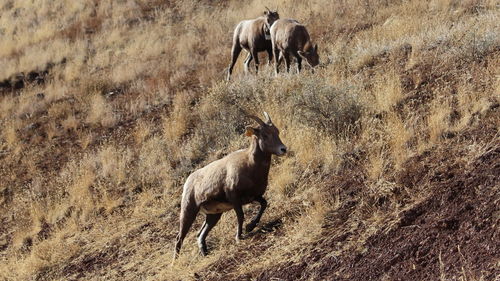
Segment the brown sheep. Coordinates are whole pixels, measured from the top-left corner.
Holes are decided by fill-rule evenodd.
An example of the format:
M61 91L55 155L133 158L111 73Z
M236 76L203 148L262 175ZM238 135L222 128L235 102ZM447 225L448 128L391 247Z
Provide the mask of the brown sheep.
M244 63L245 68L245 72L248 72L248 68L251 61L254 60L256 73L258 70L259 63L258 54L260 52L267 51L270 63L273 55L272 50L272 46L269 33L271 25L280 17L277 11L271 11L266 7L267 11L265 11L263 16L255 19L242 21L236 26L233 37L233 41L231 55L231 63L228 70L227 79L229 81L234 66L242 49L245 49L248 53Z
M278 75L279 64L283 58L285 61L287 72L289 72L290 66L290 55L296 56L297 64L297 72L300 72L302 67L302 59L305 59L308 64L312 67L319 65L318 46L316 45L313 46L306 28L295 20L291 19L280 19L275 21L270 30L275 64L275 71Z
M256 116L249 116L258 123L258 127L247 126L245 135L251 137L250 146L246 149L239 150L211 163L204 167L193 172L187 179L183 188L180 217L180 228L175 247L174 259L178 255L185 237L196 217L199 211L206 215L205 221L198 234L198 243L202 255L207 255L206 237L210 231L214 227L221 217L222 213L234 209L237 216L238 225L236 235L236 241L242 238L242 229L244 218L242 206L255 201L260 203L260 209L258 213L246 227L247 232L252 231L258 223L268 203L263 197L267 187L272 154L279 155L286 154L286 147L279 138L279 131L273 124L268 114L264 113L266 117L266 123Z

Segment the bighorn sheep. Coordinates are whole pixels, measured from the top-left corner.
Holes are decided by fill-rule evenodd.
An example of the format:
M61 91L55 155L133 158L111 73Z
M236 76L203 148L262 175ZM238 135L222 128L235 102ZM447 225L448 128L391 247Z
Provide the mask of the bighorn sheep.
M291 19L280 19L275 21L270 30L275 64L275 71L277 75L280 63L283 57L286 65L287 72L289 72L290 66L290 55L296 56L297 61L297 72L300 72L302 67L302 59L305 59L308 64L312 67L314 67L319 64L318 46L312 44L310 37L304 25L302 25L295 20Z
M231 63L228 69L227 80L229 80L234 66L242 49L245 49L248 53L244 63L245 68L245 72L248 72L248 68L251 61L254 60L256 72L258 72L258 67L259 63L258 54L260 52L267 51L269 58L269 64L272 60L272 46L269 33L270 28L275 20L279 19L279 15L277 11L272 11L266 7L267 10L264 12L264 16L254 19L241 21L236 27L234 31L231 55Z
M205 213L206 219L198 234L198 244L202 255L207 255L206 237L219 220L223 212L234 209L237 216L238 225L236 235L236 241L242 238L242 228L244 217L242 206L255 201L260 203L260 209L258 213L246 227L246 231L250 232L255 228L267 206L267 202L263 197L267 187L272 154L280 156L286 153L286 147L279 138L279 131L273 124L268 114L264 112L266 123L256 116L250 115L249 117L255 120L259 126L255 128L247 125L245 135L251 137L250 146L246 149L239 150L211 163L189 175L183 187L180 216L180 228L176 241L174 258L177 257L185 237L196 217L199 212Z

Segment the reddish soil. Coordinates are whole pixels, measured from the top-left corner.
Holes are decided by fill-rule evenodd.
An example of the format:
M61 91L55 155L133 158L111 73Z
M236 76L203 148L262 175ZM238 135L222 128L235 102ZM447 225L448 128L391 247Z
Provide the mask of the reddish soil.
M500 254L500 240L495 213L499 207L498 185L500 174L500 148L483 155L473 166L471 172L463 173L463 168L453 164L435 172L431 179L435 192L425 201L402 213L400 225L391 231L373 236L367 242L368 252L325 261L319 269L319 276L326 279L331 278L338 280L378 280L386 278L390 280L437 280L442 272L446 276L460 276L465 273L469 278L483 276L485 280L493 280L500 272L494 268ZM422 170L425 166L415 160L415 165L420 165ZM281 276L287 275L288 272L286 268ZM295 275L292 265L290 273ZM328 241L323 247L328 248Z

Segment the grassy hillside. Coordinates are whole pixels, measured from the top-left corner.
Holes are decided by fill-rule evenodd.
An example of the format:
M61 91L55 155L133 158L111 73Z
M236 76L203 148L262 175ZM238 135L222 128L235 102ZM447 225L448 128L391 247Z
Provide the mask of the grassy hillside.
M206 1L126 0L120 1L8 0L0 3L0 280L493 280L500 275L499 238L500 126L500 8L497 1L412 0L294 1ZM211 255L200 257L194 237L203 220L201 214L187 237L179 259L172 265L173 244L177 231L182 183L192 171L249 143L242 131L251 122L243 112L259 115L266 110L281 131L281 138L290 150L286 157L273 159L267 194L269 205L259 227L238 245L233 241L237 222L233 212L227 212L207 238ZM230 83L224 80L229 61L233 27L241 20L261 16L265 6L276 6L282 18L294 18L305 24L319 49L321 64L313 74L307 67L300 75L293 73L275 77L271 66L264 65L258 75L244 75L242 53ZM246 207L247 220L258 206Z

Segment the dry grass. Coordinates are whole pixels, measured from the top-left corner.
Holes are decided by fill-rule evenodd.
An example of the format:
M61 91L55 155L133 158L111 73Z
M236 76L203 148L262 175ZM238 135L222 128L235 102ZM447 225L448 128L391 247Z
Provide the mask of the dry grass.
M500 101L498 4L494 1L335 1L276 1L281 17L293 17L306 24L315 42L319 43L322 65L315 73L285 74L275 78L270 67L264 66L259 74L244 76L239 58L232 83L222 82L229 60L232 29L239 20L260 15L268 1L255 0L250 2L230 1L219 3L179 1L37 1L12 0L0 5L0 65L0 81L14 81L23 72L25 84L23 89L0 88L0 179L0 218L5 226L0 227L0 280L57 279L143 279L188 280L218 262L234 258L229 267L232 276L246 274L279 264L284 260L299 261L313 242L322 238L326 215L336 211L342 203L339 190L332 192L330 179L352 162L361 163L367 187L358 199L363 203L337 231L363 230L356 241L349 241L331 255L363 251L363 241L395 221L401 202L419 199L410 197L391 201L389 210L379 209L374 202L381 197L394 198L394 175L403 169L406 160L442 143L448 135L475 127ZM291 152L287 157L274 160L267 195L270 205L262 223L282 221L276 233L260 234L237 245L233 240L235 221L233 213L226 214L208 238L213 253L207 258L198 257L193 230L188 236L179 261L169 266L176 231L182 183L191 171L247 144L242 128L251 122L242 112L258 113L269 112ZM28 72L45 75L43 82L29 81ZM221 273L211 272L206 278L222 278ZM477 150L484 148L479 141L470 145ZM260 248L258 256L252 252L253 244ZM476 275L464 269L463 278ZM451 278L442 268L441 278ZM471 152L470 160L481 154Z

